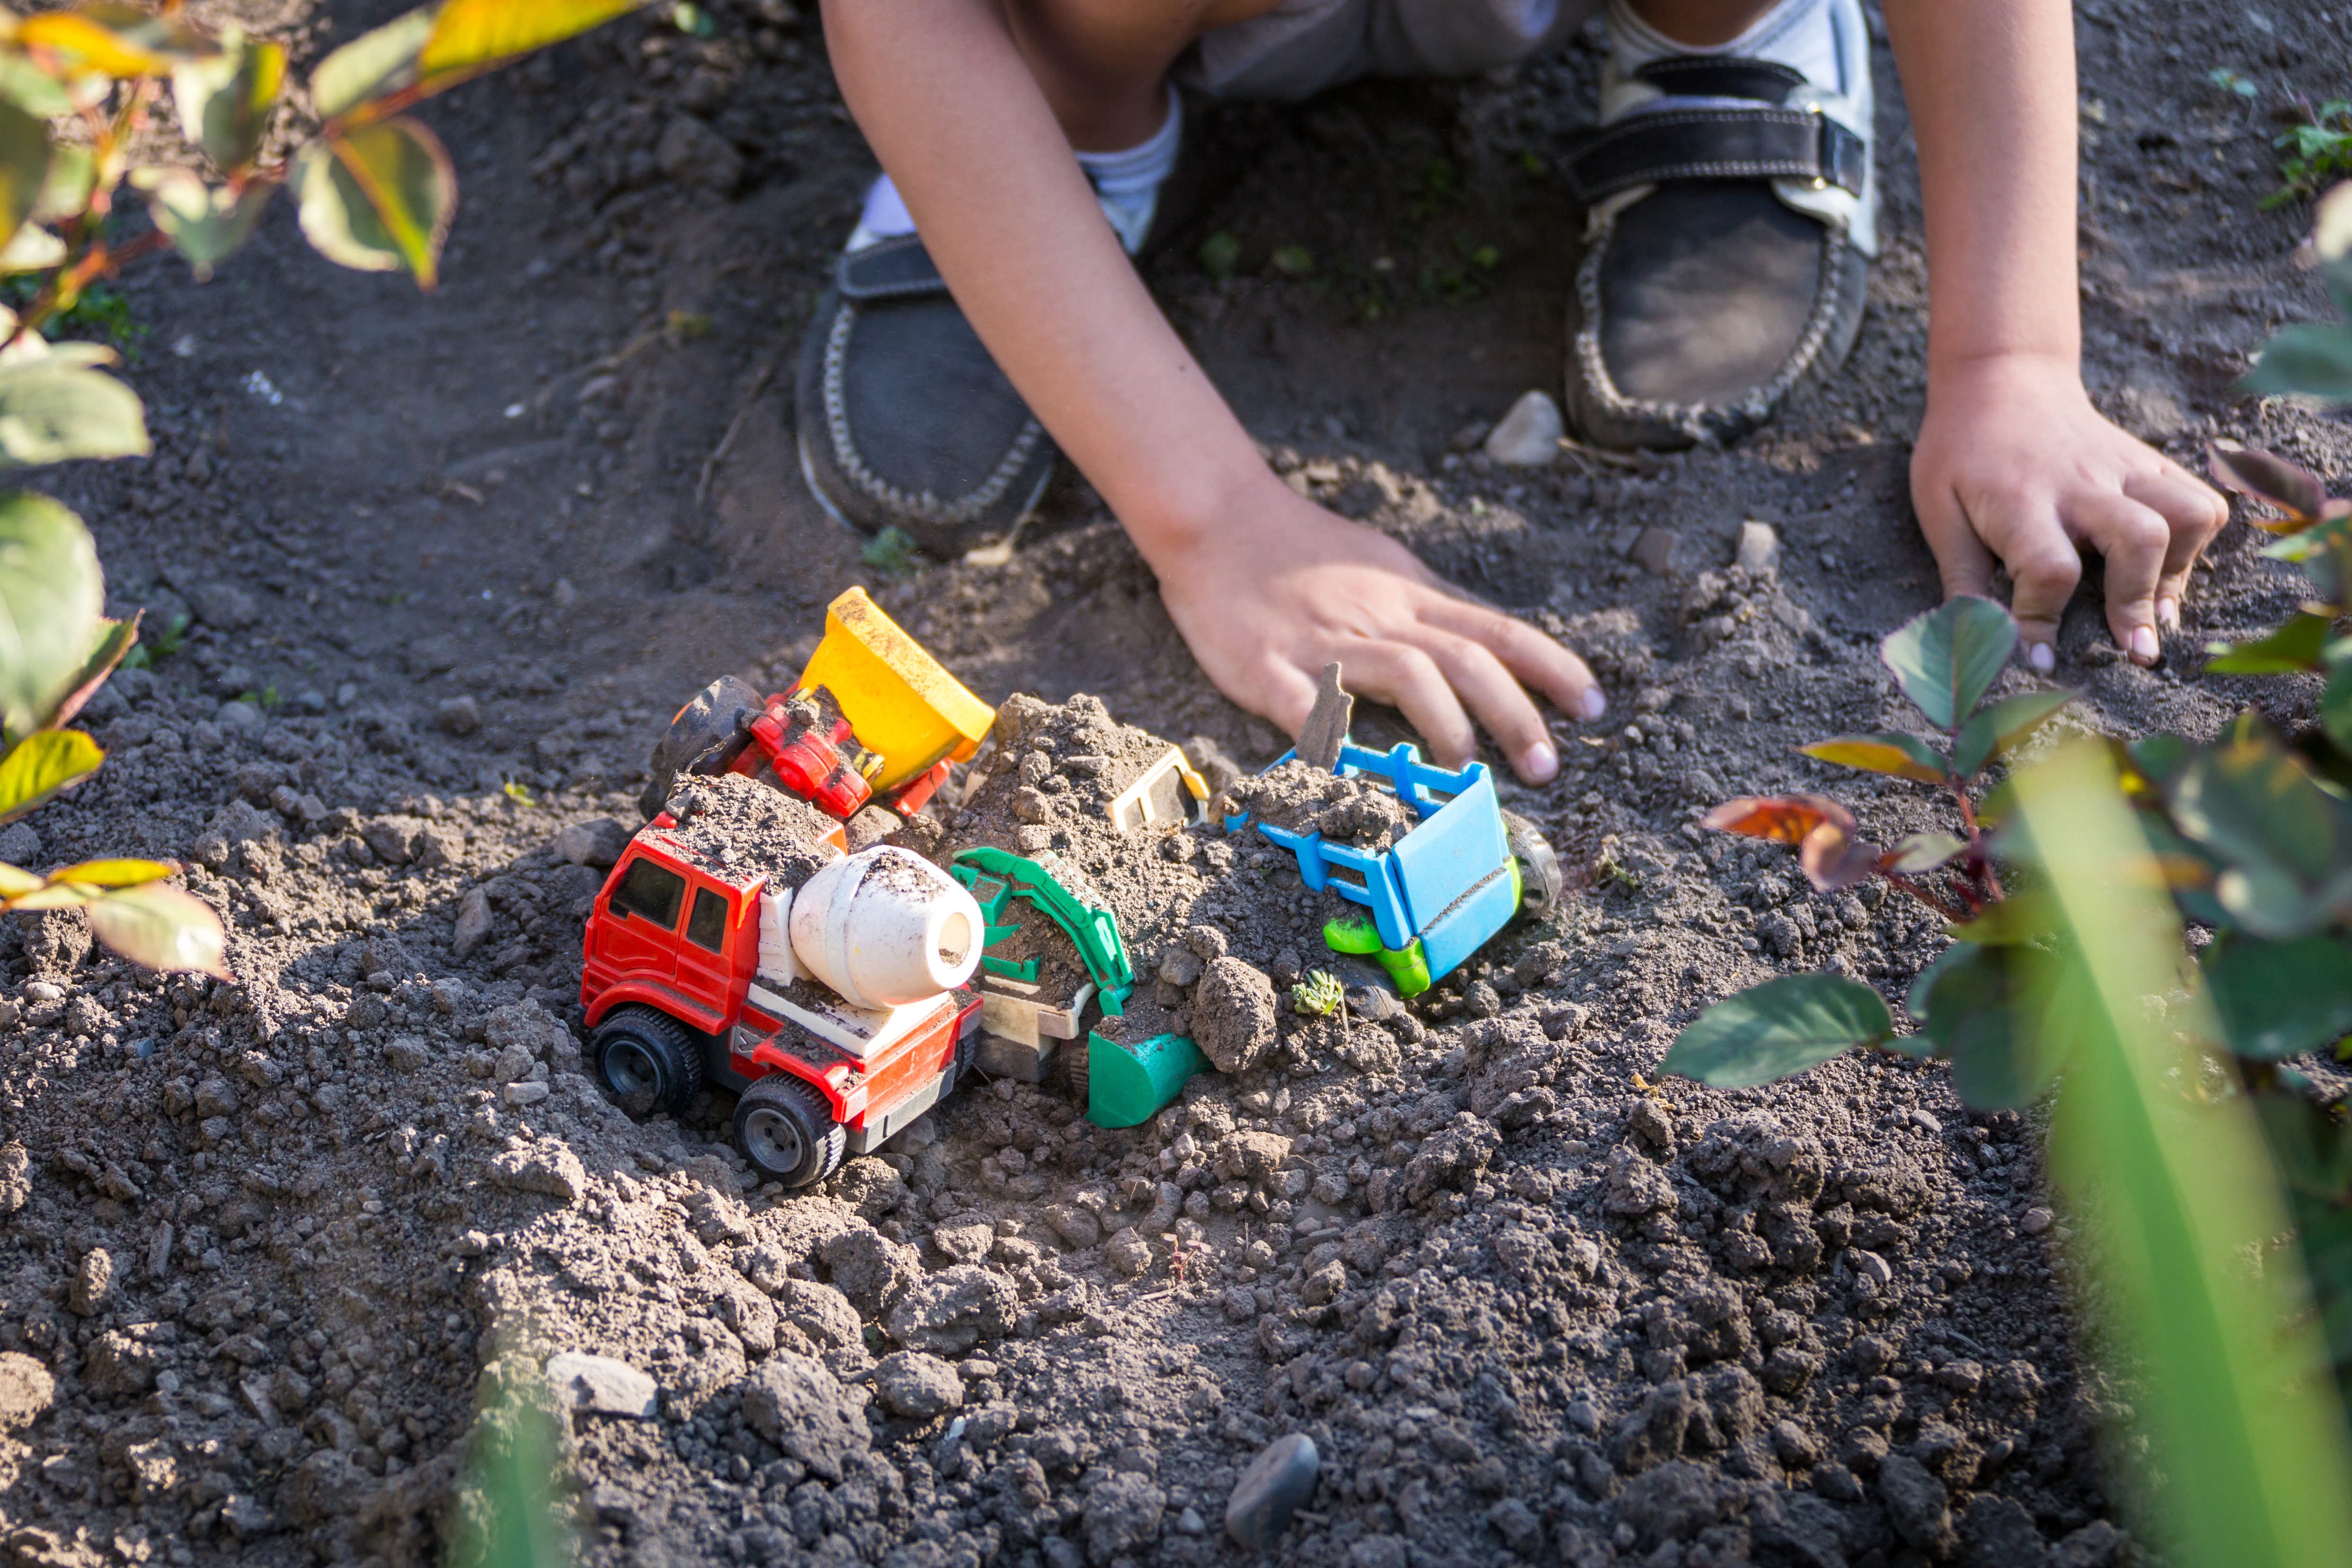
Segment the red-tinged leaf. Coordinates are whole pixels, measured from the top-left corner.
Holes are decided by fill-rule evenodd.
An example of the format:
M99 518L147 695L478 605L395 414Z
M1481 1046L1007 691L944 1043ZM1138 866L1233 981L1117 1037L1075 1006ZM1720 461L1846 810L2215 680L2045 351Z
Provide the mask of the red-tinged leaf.
M1953 835L1937 830L1911 835L1899 841L1885 858L1884 868L1899 875L1918 875L1940 867L1967 848L1967 842Z
M159 881L126 889L92 900L88 906L93 933L113 952L144 967L163 972L194 972L233 979L225 963L225 937L218 917L208 906L183 889Z
M100 626L104 628L96 647L49 721L50 728L61 726L75 717L137 642L138 626L144 609L136 611L125 621L100 619Z
M1806 836L1800 849L1800 862L1808 878L1820 891L1834 891L1864 880L1875 870L1883 851L1853 837L1850 827L1825 820Z
M2229 449L2209 442L2209 465L2215 479L2228 489L2290 513L2288 520L2251 519L2256 525L2275 532L2294 532L2317 520L2327 500L2323 483L2308 470L2274 454L2252 449Z
M1898 732L1840 736L1800 749L1802 754L1823 762L1929 784L1940 784L1948 777L1949 768L1942 755L1920 738Z
M1703 827L1799 845L1818 826L1826 822L1837 824L1850 837L1855 821L1846 808L1824 797L1807 793L1777 797L1739 797L1713 809L1702 821Z

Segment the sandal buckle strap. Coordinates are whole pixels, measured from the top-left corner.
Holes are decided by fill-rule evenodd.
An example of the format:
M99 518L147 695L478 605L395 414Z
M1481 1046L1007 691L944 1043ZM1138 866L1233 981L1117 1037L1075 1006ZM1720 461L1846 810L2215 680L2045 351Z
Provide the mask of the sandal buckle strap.
M909 234L887 238L858 250L843 254L836 263L836 285L843 298L858 302L912 298L948 293L948 287L918 235Z
M1718 106L1654 110L1591 132L1569 154L1563 173L1572 194L1587 207L1632 186L1689 179L1811 179L1862 195L1870 153L1864 139L1820 110Z

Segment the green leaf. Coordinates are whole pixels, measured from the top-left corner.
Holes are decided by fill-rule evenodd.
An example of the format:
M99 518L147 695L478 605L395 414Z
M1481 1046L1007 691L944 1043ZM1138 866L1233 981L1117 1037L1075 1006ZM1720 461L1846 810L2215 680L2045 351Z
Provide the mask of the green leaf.
M114 952L146 968L164 972L194 972L232 979L224 963L225 937L218 917L211 909L188 892L163 882L148 882L93 899L87 907L93 933Z
M638 8L646 0L447 0L439 9L433 27L418 56L419 75L430 81L461 72L471 73L564 40Z
M0 100L0 235L13 238L33 213L48 177L51 155L45 121L11 103Z
M0 100L43 122L73 112L77 102L68 87L20 54L0 54Z
M222 33L220 54L183 61L173 68L172 87L184 138L200 147L216 168L227 173L248 164L257 153L269 117L285 83L286 52L278 44L247 38L239 28L229 26Z
M63 355L0 364L0 461L33 466L77 458L142 455L151 450L140 398L124 384Z
M1930 1016L1933 1005L1932 993L1940 977L1953 968L1974 962L1974 955L1981 951L1977 944L1962 942L1951 944L1916 976L1906 994L1905 1005L1916 1023L1925 1023ZM1903 1048L1905 1041L1893 1042L1895 1048Z
M2319 713L2324 731L2337 750L2352 754L2352 638L2332 647L2326 660L2327 677L2324 684L2319 705Z
M93 773L103 762L103 752L86 732L69 730L43 730L26 736L0 758L0 824L21 817L65 788Z
M1964 851L1968 846L1964 839L1946 832L1927 831L1907 836L1894 846L1894 859L1887 869L1904 875L1917 875L1936 868Z
M5 246L0 247L0 275L46 270L59 266L68 257L67 246L60 238L37 224L27 223L17 229Z
M2308 767L2258 727L2242 726L2222 742L2200 748L2172 783L2170 793L2173 821L2184 837L2211 852L2224 866L2214 893L2230 915L2256 935L2278 940L2307 934L2339 911L2352 914L2352 804L2321 783Z
M2292 1191L2325 1200L2343 1201L2352 1184L2352 1129L2339 1126L2298 1097L2266 1091L2251 1098L2281 1181Z
M2055 908L2048 893L2038 889L2014 893L1998 902L1991 904L1971 920L1951 925L1948 930L1954 940L1987 945L2007 945L2032 942L2050 935L2054 927Z
M1823 973L1779 977L1710 1007L1680 1036L1661 1064L1661 1070L1691 1078L1715 1088L1748 1087L1791 1076L1852 1048L1878 1045L1893 1035L1893 1018L1885 1002L1867 985Z
M2063 904L2075 1036L2053 1110L2048 1169L2086 1230L2076 1262L2095 1282L2081 1304L2105 1320L2094 1337L2109 1375L2160 1367L2161 1376L2132 1378L2135 1429L2148 1446L2135 1472L2161 1476L2167 1556L2182 1564L2261 1563L2315 1568L2341 1563L2352 1531L2352 1468L2343 1412L2309 1309L2311 1291L2294 1250L2274 1246L2292 1224L2255 1117L2242 1096L2189 1094L2205 1067L2189 1038L2205 1033L2202 1019L2153 1016L2146 999L2174 993L2181 935L2104 747L2071 744L2021 773L2021 802Z
M2299 395L2331 403L2352 402L2352 331L2342 326L2305 324L2282 329L2262 347L2260 359L2239 382L2236 390L2260 395Z
M1949 776L1949 766L1941 753L1920 738L1901 732L1881 732L1870 734L1841 736L1801 748L1801 754L1834 764L1932 784L1940 784Z
M2057 965L2052 954L2042 948L2018 945L1985 946L1963 942L1915 984L1915 1015L1923 1020L1912 1054L1950 1058L1956 1089L1971 1108L1982 1110L2018 1109L2032 1102L2045 1091L2063 1066L2072 1038L2064 1015L2053 1006Z
M102 609L102 580L94 542L79 517L44 496L0 492L0 727L19 736L45 728L89 651L89 628Z
M359 270L383 271L406 267L427 289L436 284L438 257L457 202L454 170L438 139L417 121L402 118L361 127L339 138L327 138L306 146L298 159L301 227L312 245L331 260Z
M1998 677L2014 647L2018 636L2015 623L2007 611L1987 599L1960 595L1905 625L1884 640L1882 656L1906 694L1937 728L1954 731L1969 716Z
M2018 743L2066 706L2079 693L2063 689L2021 693L2003 700L1974 714L1961 728L1955 743L1954 768L1964 778L1972 777L1995 757L2004 756Z
M95 187L97 169L90 149L71 145L55 146L47 176L31 215L33 222L55 223L79 216L88 207Z
M1218 231L1203 241L1197 253L1197 258L1204 272L1213 279L1222 281L1232 277L1240 262L1243 247L1237 237L1229 232Z
M68 683L66 693L48 721L52 727L69 722L131 650L137 640L139 624L144 613L141 609L123 621L102 618L97 621L94 650Z
M2227 933L2206 952L2201 962L2210 994L2231 1048L2242 1057L2273 1061L2329 1045L2352 1033L2352 943L2321 934L2276 943Z
M148 195L151 217L191 267L197 281L209 279L216 264L246 244L277 188L272 181L255 181L240 194L228 187L210 188L189 169L154 165L133 171L130 183Z
M2301 612L2266 636L2240 644L2209 643L2206 650L2213 656L2205 667L2208 673L2254 675L2319 669L2320 653L2333 628L2333 616Z
M322 121L333 121L346 114L368 99L411 85L416 79L416 58L434 30L436 7L428 5L406 14L332 52L316 67L310 80L313 107Z

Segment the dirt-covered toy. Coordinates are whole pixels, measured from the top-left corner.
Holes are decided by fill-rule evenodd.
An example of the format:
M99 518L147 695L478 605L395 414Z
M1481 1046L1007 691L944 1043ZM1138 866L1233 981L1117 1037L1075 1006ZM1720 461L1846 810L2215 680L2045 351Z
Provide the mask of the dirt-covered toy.
M825 633L799 678L788 691L764 697L739 676L720 676L679 710L650 758L650 780L638 804L649 818L661 809L680 777L733 773L755 777L845 822L872 802L906 816L919 811L948 779L952 765L974 757L994 718L993 710L957 681L859 589L853 586L828 606Z
M982 911L964 886L915 854L885 845L847 855L841 823L800 799L737 773L684 780L665 808L634 836L593 904L584 939L582 994L594 1071L604 1088L635 1113L683 1110L708 1083L740 1093L732 1126L739 1149L761 1177L798 1188L824 1178L851 1152L866 1152L912 1122L954 1089L981 1025L982 997L969 987L985 942Z

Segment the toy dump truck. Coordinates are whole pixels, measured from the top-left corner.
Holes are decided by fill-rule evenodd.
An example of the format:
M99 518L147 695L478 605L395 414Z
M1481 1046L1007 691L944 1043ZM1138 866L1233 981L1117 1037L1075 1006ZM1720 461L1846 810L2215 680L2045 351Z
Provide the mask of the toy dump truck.
M689 780L629 843L593 903L585 932L582 991L593 1069L603 1087L635 1113L682 1110L708 1083L739 1092L732 1127L739 1150L761 1177L798 1188L828 1176L847 1153L866 1152L903 1129L950 1093L969 1064L982 1001L968 985L984 946L983 915L968 889L918 855L885 845L845 855L841 823L803 800L735 773Z
M662 809L678 778L736 773L752 777L812 804L836 820L848 821L872 804L905 816L919 811L949 776L951 765L972 758L994 719L993 710L972 695L873 604L863 589L852 587L828 606L825 635L791 689L764 697L737 676L721 676L679 710L652 755L649 783L638 804L648 818Z

